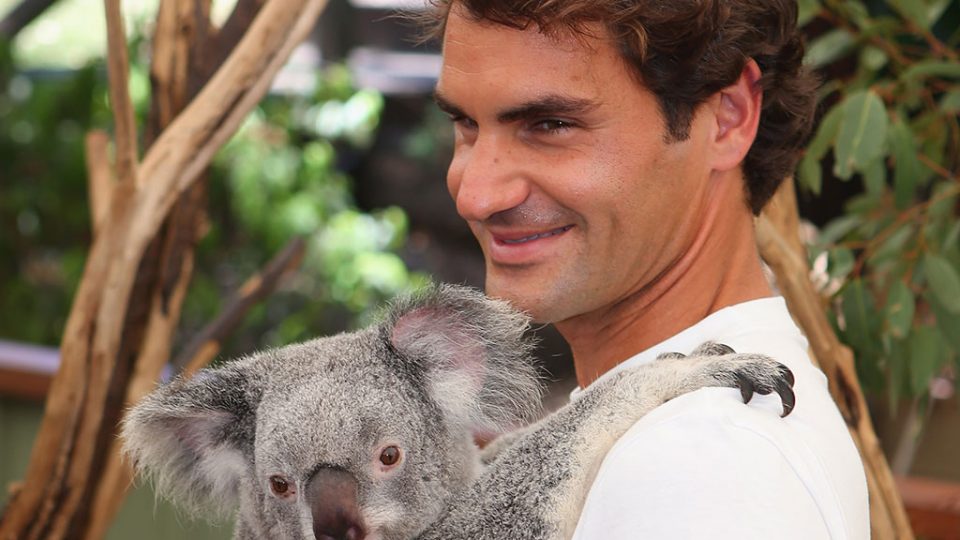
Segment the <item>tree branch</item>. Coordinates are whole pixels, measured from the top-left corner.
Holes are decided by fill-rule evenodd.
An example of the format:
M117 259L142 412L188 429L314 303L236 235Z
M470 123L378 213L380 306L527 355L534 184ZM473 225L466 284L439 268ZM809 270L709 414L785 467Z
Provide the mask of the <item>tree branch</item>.
M808 338L814 357L828 378L830 390L860 452L864 464L870 498L871 526L873 537L882 540L908 540L913 538L910 525L888 464L872 425L868 409L857 378L852 351L840 343L827 319L821 298L810 281L806 253L797 233L798 216L793 180L785 182L757 221L757 240L761 255L776 275L778 287L786 300L790 313Z
M242 37L261 7L262 1L257 0L255 9L251 9L251 0L243 0L238 3L231 18L235 29L230 40L218 40L218 31L210 25L208 0L162 0L153 40L151 110L144 139L148 148L208 82ZM146 324L146 332L128 385L125 403L128 407L152 390L171 354L171 346L180 316L184 297L192 276L196 243L205 235L206 175L202 175L176 202L157 239L152 242L146 253L156 253L158 273L148 273L138 276L138 282L149 281L149 288L130 300L151 307ZM108 451L101 482L92 505L88 538L95 539L104 537L113 518L119 510L133 477L133 470L121 459L119 443L115 441Z
M134 109L130 98L128 77L129 67L125 29L120 6L120 0L105 0L105 8L107 27L107 57L110 99L114 117L115 129L115 174L119 182L136 182L137 146L137 138Z
M16 35L59 0L24 0L18 5L9 11L0 23L0 36L7 40L13 40Z
M213 321L194 337L172 363L173 367L189 376L209 364L220 350L224 339L231 334L254 305L273 291L282 277L300 265L305 249L305 241L298 237L293 240L266 265L264 269L249 278L233 296L218 318Z
M86 169L88 176L88 195L90 203L91 224L94 237L98 232L109 209L114 183L113 173L110 166L108 152L109 138L105 131L97 130L86 134L85 141Z

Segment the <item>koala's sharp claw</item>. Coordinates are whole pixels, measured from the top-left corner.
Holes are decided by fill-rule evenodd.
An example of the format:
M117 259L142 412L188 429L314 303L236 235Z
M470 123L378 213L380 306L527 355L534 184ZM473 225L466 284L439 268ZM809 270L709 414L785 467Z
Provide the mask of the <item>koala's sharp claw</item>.
M725 344L719 343L715 343L714 349L717 355L734 354L735 350L731 347Z
M777 390L782 402L783 410L781 417L785 417L791 413L795 405L795 395L792 389L793 381L793 373L786 369L787 377L787 383L779 383Z
M753 384L750 379L746 377L739 373L737 373L736 377L738 382L738 386L741 392L742 398L744 403L748 403L752 398L755 388Z
M795 381L795 377L789 368L766 357L760 357L761 365L749 365L750 362L757 361L757 357L748 355L740 358L739 362L745 360L749 363L746 369L734 369L726 375L732 375L729 386L735 386L739 388L744 403L748 403L752 398L754 394L767 395L776 392L781 399L783 409L781 417L789 415L795 407L796 398L792 388ZM735 362L739 359L735 356L729 360Z
M708 341L697 347L691 354L691 356L722 356L730 354L735 354L735 350L731 347L725 344L711 341Z

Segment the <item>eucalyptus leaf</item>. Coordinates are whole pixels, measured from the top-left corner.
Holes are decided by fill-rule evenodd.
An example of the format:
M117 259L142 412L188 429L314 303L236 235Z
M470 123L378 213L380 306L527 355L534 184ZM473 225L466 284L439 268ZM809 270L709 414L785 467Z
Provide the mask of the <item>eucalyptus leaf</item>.
M855 257L853 253L849 248L839 247L829 251L829 260L828 272L831 278L845 279L854 268L855 264Z
M804 60L805 64L814 68L819 68L829 64L847 55L853 50L855 43L855 37L846 29L839 28L830 31L815 39L810 43L807 49Z
M849 179L855 171L860 170L882 155L884 148L889 121L885 107L879 96L871 90L852 93L845 101L843 107L843 115L835 148L836 154L836 162L834 172L840 179Z
M940 110L946 113L955 113L960 112L960 89L951 89L942 96L939 103Z
M922 29L929 29L930 23L926 3L921 0L887 0L887 4L890 5L906 19Z
M809 144L806 150L805 157L809 157L815 160L819 160L823 158L834 143L843 117L843 109L842 105L838 105L831 108L827 114L821 120L815 135Z
M946 250L955 249L957 246L958 238L960 238L960 221L957 221L951 226L942 243L941 249Z
M938 22L953 0L934 0L930 1L928 0L927 18L931 26Z
M927 253L924 259L924 273L931 290L941 304L951 313L960 314L960 275L955 267L945 258L937 254Z
M893 342L891 349L887 356L887 363L889 378L887 385L888 396L890 401L891 411L895 411L902 394L908 387L907 382L909 374L908 363L908 358L909 352L903 339Z
M861 226L858 230L865 235L870 236L876 233L877 225L877 221L871 218L876 217L873 213L880 202L877 198L869 194L863 193L853 196L848 200L845 206L845 211L850 214L860 215L863 219Z
M900 210L906 209L914 199L915 192L918 180L923 174L923 169L918 157L918 149L912 132L907 124L898 116L897 120L893 122L890 132L890 141L895 162L894 173L894 196L896 207Z
M891 234L873 251L868 260L868 264L875 265L880 264L891 259L901 258L906 245L913 238L916 233L916 225L912 222L906 222L899 225L896 231Z
M864 168L863 173L863 179L866 192L873 197L880 197L885 190L886 184L887 167L882 158L878 158L873 161Z
M943 219L952 214L958 195L956 189L956 185L948 182L942 182L935 185L931 192L930 197L931 203L928 210L928 219L938 221Z
M809 155L805 155L801 160L798 167L798 181L800 185L806 188L816 195L820 195L822 190L822 170L821 163L816 159Z
M919 326L914 331L909 339L910 361L909 360L911 389L915 395L922 395L927 391L930 382L937 374L938 370L942 364L946 350L941 336L934 328L927 326Z
M817 240L817 244L822 246L834 243L845 237L855 229L862 224L863 220L859 215L845 215L830 222L821 230Z
M888 63L889 58L883 50L877 47L871 46L867 46L862 49L860 60L863 67L873 72L875 72L883 68Z
M798 0L797 4L798 6L798 19L797 23L799 27L802 27L815 18L822 8L821 3L817 0Z
M844 17L860 28L865 30L871 26L872 22L869 12L861 0L844 0L836 6Z
M950 312L936 297L928 291L924 294L924 298L934 314L936 321L936 326L948 344L953 348L955 352L960 352L960 314Z
M877 325L877 312L875 308L876 304L872 294L860 278L851 281L845 288L842 294L842 310L846 327L844 333L847 337L850 344L860 351L868 355L876 353L875 346L875 329Z
M926 60L917 63L911 66L900 75L900 80L905 81L914 80L923 78L934 77L955 79L960 79L960 62L954 61L930 60Z
M885 309L887 327L890 333L894 338L903 339L909 334L913 322L915 311L915 301L913 293L905 283L901 280L896 280L891 287L889 292Z

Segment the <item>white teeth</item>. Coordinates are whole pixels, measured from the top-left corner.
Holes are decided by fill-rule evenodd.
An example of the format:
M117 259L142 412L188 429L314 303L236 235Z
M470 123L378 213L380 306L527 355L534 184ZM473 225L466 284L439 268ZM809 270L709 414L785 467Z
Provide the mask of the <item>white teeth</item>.
M503 242L506 244L518 244L535 240L548 237L557 235L567 231L572 227L570 226L566 226L550 231L517 239L512 240L508 240L504 239Z

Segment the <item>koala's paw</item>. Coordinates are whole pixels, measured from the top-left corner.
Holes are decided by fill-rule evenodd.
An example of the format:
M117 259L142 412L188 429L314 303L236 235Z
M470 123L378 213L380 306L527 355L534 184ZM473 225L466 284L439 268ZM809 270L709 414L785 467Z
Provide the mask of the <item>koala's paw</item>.
M780 396L783 406L782 417L788 416L795 405L795 396L792 388L795 381L793 373L784 365L764 355L752 354L736 354L733 348L725 344L709 341L697 347L689 356L674 351L658 355L657 360L686 359L694 360L701 359L710 359L708 370L716 369L712 376L723 385L740 388L744 403L749 402L755 393L766 395L775 391ZM717 357L725 357L721 361Z
M719 365L719 377L727 382L740 389L744 403L749 402L755 393L765 395L776 392L781 399L783 410L781 417L788 416L795 406L795 395L792 388L795 382L794 375L788 367L766 356L753 354L729 354L723 359L723 363Z
M695 350L691 352L690 356L696 357L711 356L720 356L735 353L734 349L727 345L720 343L709 341L698 346ZM675 352L669 352L658 355L657 360L686 358L688 356L681 353Z

